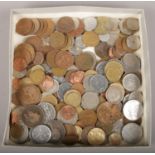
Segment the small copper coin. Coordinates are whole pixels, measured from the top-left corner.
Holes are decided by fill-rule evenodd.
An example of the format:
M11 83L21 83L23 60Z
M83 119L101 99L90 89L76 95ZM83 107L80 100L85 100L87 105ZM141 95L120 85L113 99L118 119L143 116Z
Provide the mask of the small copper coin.
M78 135L75 135L71 136L66 136L62 139L62 143L66 144L67 145L73 145L77 143L78 141Z
M70 124L66 124L64 125L66 132L66 136L72 136L77 135L75 126Z
M71 78L69 80L72 84L77 83L83 82L82 81L84 77L84 72L82 71L76 71L71 73L69 78Z
M48 65L48 66L53 67L57 67L57 65L55 63L55 57L57 53L57 50L51 50L53 51L49 51L46 56L46 61Z
M27 64L25 60L23 59L25 58L21 58L17 57L19 58L15 58L13 62L13 66L15 70L21 72L19 71L23 71L27 66Z

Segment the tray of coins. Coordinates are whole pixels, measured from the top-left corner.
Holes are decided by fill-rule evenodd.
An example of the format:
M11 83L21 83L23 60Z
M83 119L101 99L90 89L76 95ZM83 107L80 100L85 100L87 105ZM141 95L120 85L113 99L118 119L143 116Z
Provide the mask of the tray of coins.
M10 38L10 70L9 68L10 82L8 116L4 138L4 145L27 146L51 146L55 147L60 146L133 146L149 146L151 134L150 130L151 126L151 103L149 55L147 40L147 34L144 14L143 10L137 9L104 8L100 7L67 6L69 7L36 8L34 9L16 9L11 11Z

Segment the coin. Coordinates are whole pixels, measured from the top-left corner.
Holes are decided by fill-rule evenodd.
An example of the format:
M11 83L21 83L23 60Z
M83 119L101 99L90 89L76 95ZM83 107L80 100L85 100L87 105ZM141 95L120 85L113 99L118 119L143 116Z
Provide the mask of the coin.
M75 38L75 47L81 49L81 51L84 47L85 49L85 46L82 40L82 35L81 35Z
M129 100L137 100L142 103L143 101L143 99L142 92L138 91L133 91L135 92L130 93L128 99Z
M95 29L97 25L97 21L95 17L87 17L83 19L85 31L91 31Z
M129 30L135 31L139 30L139 22L137 18L130 18L132 17L126 19L126 25Z
M94 70L90 70L92 69L88 70L87 70L84 75L85 77L91 75L96 75L98 73Z
M56 26L56 30L61 32L66 33L70 32L75 29L75 25L73 19L71 17L65 16L66 17L62 17L57 21Z
M79 55L75 57L75 65L81 70L85 70L83 71L87 70L92 69L94 66L96 62L95 57L92 53L91 55L90 52L84 52Z
M36 52L33 62L35 65L39 65L43 63L44 59L44 56L42 52Z
M85 91L82 83L76 83L72 85L72 89L77 90L79 93L80 91L81 96L84 92Z
M30 139L31 138L33 139L31 139L34 143L43 144L44 144L48 142L51 138L51 131L49 127L45 125L37 125L39 126L34 126L36 127L32 128L30 133L31 133Z
M16 71L20 71L19 72L24 70L24 68L25 70L27 66L27 62L23 59L25 58L15 58L13 62L13 67Z
M41 102L37 105L44 111L45 117L45 121L44 122L48 123L49 121L55 119L56 115L56 113L55 109L53 105L47 102Z
M94 109L92 110L96 109L99 103L99 98L97 93L91 92L86 92L82 97L82 101L81 106L85 109Z
M51 132L51 137L50 142L55 143L56 143L60 142L61 136L61 134L58 129L52 129Z
M126 35L131 35L132 33L132 31L128 29L125 27L124 28L124 23L125 19L121 19L120 24L119 22L119 27L121 32Z
M123 113L125 117L129 120L135 121L136 120L137 120L142 117L143 112L143 108L141 102L140 102L137 100L130 100L126 102L123 108Z
M102 129L98 128L95 128L91 129L88 133L88 140L89 144L94 145L100 145L104 143L106 139L106 137L105 133Z
M111 145L115 145L116 147L116 145L120 145L122 140L122 138L120 134L118 133L112 133L109 137L109 142Z
M72 72L69 77L69 81L73 84L75 83L79 83L82 82L82 81L84 77L84 72L82 71L74 71L76 72Z
M104 68L107 62L106 61L103 61L99 62L96 66L96 70L98 74L102 74L103 76L104 72Z
M115 103L120 103L123 99L125 92L124 88L123 87L120 83L112 83L109 87L106 92L106 98L108 102Z
M22 71L16 71L14 68L13 72L13 76L17 78L22 78L26 75L27 71L26 69Z
M51 50L53 51L49 51L46 56L46 61L48 66L51 67L57 67L57 65L55 63L55 57L57 53L57 51L55 50Z
M75 126L70 124L66 124L64 125L66 132L66 136L72 136L77 135Z
M85 91L93 91L95 90L91 87L90 80L92 76L93 75L89 75L85 77L83 81L83 85L85 89Z
M65 136L62 141L62 143L66 144L67 145L73 145L77 143L78 141L78 135L75 135L71 136Z
M18 98L21 104L23 105L27 105L36 104L40 102L41 98L41 93L38 87L34 85L30 84L32 85L25 85L21 87L17 93L18 94Z
M97 116L95 112L96 111L90 110L84 110L80 112L79 115L79 121L77 122L77 126L78 125L83 128L83 127L90 126L94 126L97 120Z
M142 129L143 130L141 126L140 126L135 123L129 123L123 127L122 132L122 136L125 142L127 142L129 144L135 144L137 143L141 140L143 133Z
M123 65L124 65L124 69L126 73L135 73L139 71L141 67L141 61L139 57L134 54L130 53L127 53L127 55L126 53L122 59Z
M46 102L50 103L55 106L56 104L57 106L58 102L57 98L53 95L48 95L46 96L42 96L41 102Z
M87 31L89 32L85 32L82 37L82 39L83 43L87 46L93 46L93 47L99 44L99 38L97 34L93 31Z
M80 92L79 92L76 90L75 90L71 89L73 90L68 90L64 95L64 101L66 104L71 105L75 107L79 106L81 102L81 96Z
M52 68L52 73L55 75L53 76L61 77L65 75L66 71L66 69L57 67L53 67L55 68Z
M75 127L77 135L78 135L78 140L80 141L81 140L82 128L81 127L76 125Z
M121 133L123 126L123 119L120 119L118 120L113 124L112 131L113 132Z
M122 82L123 86L126 90L131 92L132 91L136 91L140 86L140 80L137 75L131 73L126 75L123 77L123 78Z
M22 113L22 120L27 127L31 128L42 123L43 123L44 119L44 112L36 105L31 105L33 106L29 106L25 107L25 108Z
M109 33L105 34L103 34L99 35L100 41L105 42L107 42L108 41L110 37Z
M63 106L60 110L59 112L58 110L57 119L59 120L66 124L75 124L76 123L78 119L78 115L76 110L73 106L69 105L67 105Z

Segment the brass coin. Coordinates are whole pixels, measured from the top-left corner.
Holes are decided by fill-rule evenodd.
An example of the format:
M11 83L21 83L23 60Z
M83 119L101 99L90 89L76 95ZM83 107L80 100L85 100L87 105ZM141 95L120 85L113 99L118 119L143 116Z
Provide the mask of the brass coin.
M55 106L56 104L57 106L58 102L57 98L53 95L48 95L46 96L42 96L41 102L42 100L42 102L46 102L50 103Z
M81 93L81 96L83 94L85 90L82 83L76 83L72 85L72 89L74 89Z
M54 75L59 77L64 76L67 70L63 68L55 67L53 69L52 67L52 72Z
M47 64L51 67L57 67L57 65L55 63L55 57L57 53L57 50L51 50L53 51L49 51L46 56L46 60Z

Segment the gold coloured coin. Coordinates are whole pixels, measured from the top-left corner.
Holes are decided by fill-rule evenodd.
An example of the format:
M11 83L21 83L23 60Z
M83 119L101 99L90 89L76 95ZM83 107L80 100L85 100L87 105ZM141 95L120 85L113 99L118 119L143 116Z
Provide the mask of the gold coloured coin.
M46 102L50 103L55 106L56 104L57 106L58 102L57 98L53 95L48 95L46 96L42 96L41 102L42 100L42 102Z
M52 72L54 75L59 77L64 76L67 70L64 68L54 67L53 69L52 67Z

